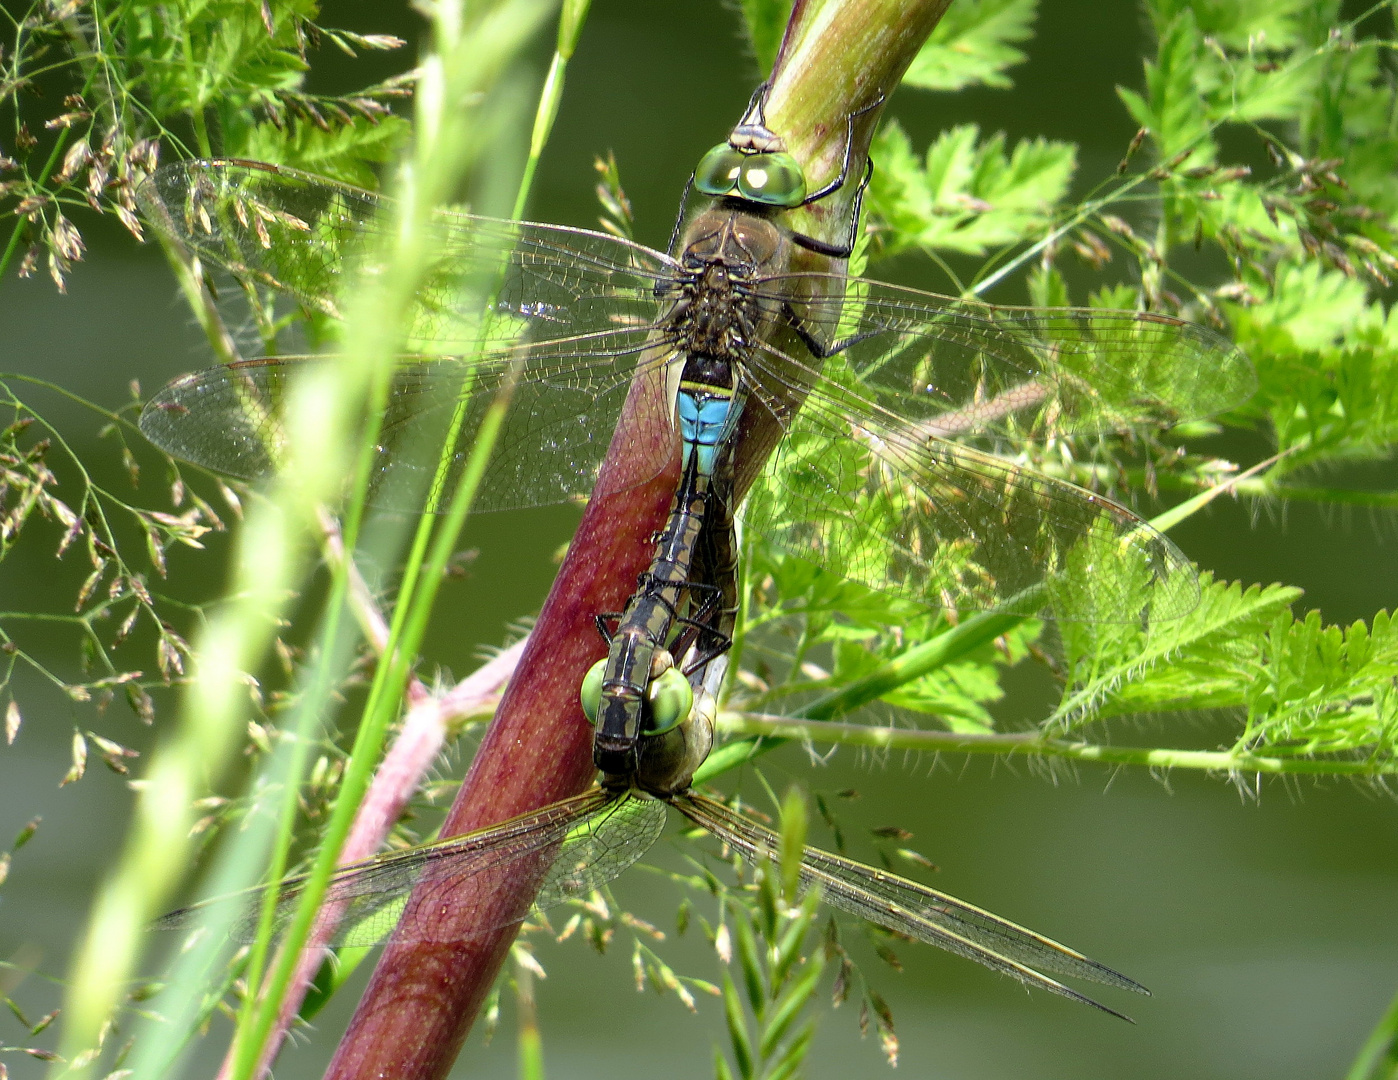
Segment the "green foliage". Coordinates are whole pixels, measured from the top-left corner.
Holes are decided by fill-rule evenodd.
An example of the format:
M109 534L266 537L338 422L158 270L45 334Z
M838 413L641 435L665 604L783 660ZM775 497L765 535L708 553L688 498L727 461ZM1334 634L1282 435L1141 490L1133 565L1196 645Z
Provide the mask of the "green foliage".
M390 112L390 103L411 91L398 77L343 96L310 95L301 90L314 48L329 44L345 52L394 50L406 43L390 36L357 34L316 25L318 5L305 0L251 4L235 0L190 4L177 12L132 0L95 4L79 19L65 5L35 4L15 27L15 37L5 49L0 122L16 133L0 145L0 208L11 207L19 218L0 257L0 273L22 249L21 276L35 272L42 256L58 288L85 248L71 213L77 205L113 213L140 239L133 192L161 151L183 156L235 156L295 165L365 186L375 183L371 166L386 161L407 137L407 122Z
M820 696L869 676L885 664L939 638L948 628L944 615L862 586L762 544L753 544L747 566L753 585L740 658L753 677L732 686L729 705L749 711L793 713ZM997 639L896 687L881 698L888 706L933 717L953 731L971 733L992 731L995 724L987 707L1004 696L999 679L1002 669L1025 658L1041 627L1031 620ZM888 634L888 626L898 626L897 634Z
M982 256L994 248L1016 244L1041 233L1056 215L1076 168L1076 149L1069 144L1042 139L1023 140L1007 153L1003 134L982 140L977 125L961 125L940 134L919 163L909 140L895 120L882 127L871 152L878 164L870 189L869 206L887 228L879 236L881 255L892 255L912 247Z
M764 77L770 74L795 0L742 0L742 11L751 47L759 68Z
M1392 692L1398 668L1398 637L1390 614L1379 611L1369 625L1359 621L1347 628L1322 625L1318 611L1296 619L1289 607L1300 598L1300 590L1279 586L1248 588L1215 582L1205 575L1202 602L1192 613L1146 636L1127 626L1063 626L1063 638L1069 664L1068 692L1049 723L1069 728L1119 715L1223 708L1244 718L1230 750L1234 753L1305 760L1322 768L1326 760L1367 763L1375 773L1391 771L1398 753L1398 732Z
M1390 44L1338 21L1335 5L1167 2L1146 6L1159 41L1140 90L1120 89L1121 100L1143 131L1123 159L1121 172L1076 206L1068 201L1075 147L1029 140L1007 152L1002 135L985 139L971 126L942 133L919 161L901 128L886 122L873 150L878 166L868 201L878 225L872 258L908 251L998 256L993 283L1037 260L1025 284L1034 304L1146 307L1226 326L1257 368L1260 388L1250 404L1224 421L1262 428L1281 454L1240 488L1254 497L1391 507L1392 490L1351 490L1315 479L1318 470L1389 457L1395 440L1396 324L1385 299L1398 263L1390 77L1381 60ZM957 734L985 736L987 751L1004 751L989 712L1004 664L1048 657L1064 688L1061 704L1044 722L1044 738L1133 714L1222 710L1241 721L1228 747L1189 761L1160 746L1121 759L1217 768L1231 756L1266 756L1279 770L1387 773L1395 768L1388 696L1393 664L1388 615L1346 628L1322 626L1318 614L1292 615L1299 589L1218 583L1203 574L1201 603L1184 617L1136 624L1065 622L1041 637L1037 623L1022 623L995 646L953 651L930 668L910 665L913 681L897 685L900 658L924 654L953 631L944 623L812 574L755 541L743 655L748 671L731 698L739 711L810 716L821 695L878 675L882 702ZM1080 442L1065 475L1129 502L1146 489L1197 492L1228 476L1232 466L1169 446L1218 428L1192 424L1164 443ZM1081 566L1053 586L1082 591L1100 587L1104 566ZM993 24L990 5L971 5L960 17L983 28ZM1148 602L1151 569L1140 566L1141 603ZM1255 170L1245 160L1268 154L1273 168ZM1071 255L1081 264L1068 275L1057 264ZM949 19L939 33L961 33Z
M1337 3L1157 0L1145 6L1158 41L1138 89L1121 89L1122 107L1143 130L1115 177L1087 176L1095 191L1073 202L1077 148L1041 138L1008 141L968 124L941 133L922 154L895 121L887 120L872 149L878 164L867 202L876 231L860 258L910 253L992 259L977 288L1017 275L1038 305L1142 308L1224 327L1257 365L1257 398L1217 424L1250 428L1275 442L1280 457L1239 486L1252 498L1394 506L1398 490L1352 491L1328 480L1347 463L1388 459L1398 432L1398 325L1389 304L1398 262L1398 140L1392 120L1391 43L1339 21ZM1266 755L1279 770L1381 776L1395 771L1391 689L1398 670L1398 636L1386 612L1343 629L1291 611L1300 590L1203 580L1200 605L1174 621L1048 624L1015 618L963 647L970 613L930 610L824 572L751 538L729 709L843 720L842 690L875 683L880 706L999 754L1013 748L992 712L1008 666L1037 662L1064 684L1060 706L1022 746L1086 760L1106 759L1087 735L1129 714L1221 710L1239 723L1218 753L1118 747L1120 762L1217 768ZM182 155L226 154L275 161L367 187L408 138L409 124L388 110L409 84L397 79L335 98L305 94L302 84L317 41L346 50L395 48L400 42L318 27L308 2L196 4L177 13L128 1L107 6L36 6L5 50L0 199L17 222L0 262L32 274L43 259L58 287L84 251L75 213L109 211L139 235L133 191L162 148ZM0 615L0 694L25 663L77 700L125 694L145 721L152 709L146 687L180 680L189 652L180 623L199 621L149 589L173 543L191 547L220 522L209 505L177 483L174 515L134 505L96 482L9 382L0 448L0 559L23 540L88 557L73 611L41 613L76 630L83 668L77 678L42 669L12 626L29 615ZM715 1059L719 1076L788 1077L806 1059L814 1027L807 1015L825 963L839 958L835 999L847 992L853 969L833 933L813 947L814 895L796 905L788 854L781 877L765 873L744 898L727 897L715 944L731 963L720 990L731 1047ZM1196 493L1235 471L1189 442L1219 426L1201 423L1163 435L1142 431L996 447L1006 457L1129 503L1140 495ZM908 84L931 90L1007 85L1036 17L1032 0L958 1L908 73ZM288 832L300 797L318 826L340 786L343 751L331 749L305 785L285 782ZM790 3L744 0L756 58L769 70ZM691 1002L690 985L638 934L632 958L638 981ZM1063 587L1088 591L1108 576L1134 579L1132 600L1147 596L1155 568L1085 566L1070 564ZM117 771L129 752L88 726L74 731L72 779L81 778L92 748ZM569 928L601 949L621 919L595 897ZM158 680L112 654L134 626L147 630ZM369 728L381 735L402 694L382 664ZM246 650L228 663L251 671L259 661L270 604L245 620ZM600 170L612 229L629 230L629 212L614 164ZM862 1003L892 1060L898 1049L887 1004L870 988ZM337 681L316 667L308 714L327 704ZM211 1016L238 972L224 970L196 1020ZM288 745L254 724L248 742L259 757ZM201 743L187 740L185 782L207 763ZM849 557L871 561L879 542L856 532ZM7 739L23 724L21 703L4 697ZM110 436L125 459L123 416L112 414ZM36 104L18 93L42 77L49 93ZM413 662L420 639L407 629L401 664ZM123 907L129 935L139 934L139 906ZM783 817L794 839L802 815L792 801ZM111 1012L92 1005L85 1019L94 1031ZM407 324L387 313L384 345ZM210 806L198 830L235 811ZM803 473L789 474L786 494L799 500ZM889 508L867 502L863 524ZM288 559L305 537L286 537ZM278 605L306 582L279 590ZM227 740L222 759L245 745Z
M1031 39L1037 11L1037 0L971 0L952 4L910 66L904 78L904 85L935 91L953 91L976 85L1007 89L1012 83L1004 71L1026 60L1024 52L1014 46Z

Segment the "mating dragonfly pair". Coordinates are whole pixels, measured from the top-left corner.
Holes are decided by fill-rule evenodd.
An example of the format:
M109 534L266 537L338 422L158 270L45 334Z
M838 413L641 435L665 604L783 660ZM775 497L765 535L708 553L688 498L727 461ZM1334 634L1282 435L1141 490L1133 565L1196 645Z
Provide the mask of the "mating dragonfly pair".
M1209 416L1245 401L1254 380L1248 360L1212 331L1154 313L999 307L835 275L791 271L793 247L841 257L849 248L797 235L779 224L780 212L825 197L849 180L849 155L839 177L809 196L799 166L762 120L760 93L743 125L703 160L693 183L712 202L692 217L668 254L599 232L442 212L433 219L435 258L383 414L370 501L391 509L418 509L450 498L489 407L503 389L513 402L474 506L490 511L609 493L599 465L634 380L651 378L667 389L667 406L628 419L683 447L683 478L653 563L625 611L606 623L612 649L583 685L601 786L500 825L340 869L326 895L343 909L339 942L433 940L432 912L451 902L455 882L547 862L540 906L581 894L615 877L654 844L670 805L755 863L779 850L777 834L688 786L712 744L711 708L693 705L690 686L729 639L733 611L732 518L744 484L743 525L797 556L862 583L930 606L1036 614L1048 607L1057 619L1143 623L1184 615L1198 601L1197 577L1180 549L1123 506L1007 456L1058 439ZM140 193L148 218L190 253L333 320L342 279L369 270L354 252L383 216L376 196L287 169L226 159L162 167ZM801 880L838 908L1119 1016L1044 972L1143 991L1139 984L1054 941L920 884L813 848L805 849ZM290 375L334 356L256 360L182 377L160 391L142 413L142 431L170 454L239 478L259 479L278 467L280 407ZM782 434L766 467L752 469L743 436L766 425ZM296 906L301 881L278 883L280 919ZM187 925L190 909L167 917L165 926Z

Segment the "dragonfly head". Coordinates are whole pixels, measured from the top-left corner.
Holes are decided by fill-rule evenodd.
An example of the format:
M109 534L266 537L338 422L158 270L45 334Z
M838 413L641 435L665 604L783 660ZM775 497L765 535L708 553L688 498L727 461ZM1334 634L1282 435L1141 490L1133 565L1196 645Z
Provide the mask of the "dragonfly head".
M699 763L706 757L712 741L712 721L701 717L696 725L693 689L665 650L655 653L651 675L643 691L608 679L609 660L599 661L588 673L580 690L584 712L597 728L594 738L594 763L607 777L624 778L644 790L666 793L683 788Z
M695 170L694 186L700 193L715 197L732 197L767 208L790 209L801 205L806 197L807 187L802 166L782 145L780 149L761 149L766 145L779 146L779 142L771 144L749 141L740 146L730 142L717 145L706 153Z

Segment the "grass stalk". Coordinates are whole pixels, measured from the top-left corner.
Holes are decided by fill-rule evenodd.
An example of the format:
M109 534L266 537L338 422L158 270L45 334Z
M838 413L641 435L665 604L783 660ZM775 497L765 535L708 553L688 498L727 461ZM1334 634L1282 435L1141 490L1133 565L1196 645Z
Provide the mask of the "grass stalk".
M1211 751L1103 745L1048 737L1035 733L976 734L886 727L723 710L717 717L718 731L743 737L723 748L734 747L732 762L725 756L725 769L739 764L738 755L746 750L747 759L793 741L859 746L873 749L1040 757L1110 765L1126 765L1156 769L1186 769L1234 775L1254 774L1377 777L1398 774L1398 766L1390 762L1255 755L1233 750Z
M385 248L373 261L386 271L362 285L362 292L348 309L360 315L349 326L347 363L374 374L368 415L381 417L394 356L415 302L417 288L436 256L430 218L435 208L447 200L484 148L475 133L484 128L479 112L462 111L460 103L489 93L545 14L548 5L537 0L510 0L470 14L455 4L436 8L435 53L423 64L424 82L419 96L414 159L403 164L397 178L395 219L383 232ZM429 561L425 595L407 581L390 629L385 661L379 665L316 863L264 995L240 1032L231 1076L238 1080L255 1075L297 964L297 954L310 932L319 903L382 750L389 724L397 714L435 592ZM483 430L438 540L453 545L493 446L490 431L498 428ZM356 479L359 498L352 506L346 530L346 545L352 549L363 494L367 492L374 441L365 439ZM415 541L407 575L416 583L431 524L424 521Z

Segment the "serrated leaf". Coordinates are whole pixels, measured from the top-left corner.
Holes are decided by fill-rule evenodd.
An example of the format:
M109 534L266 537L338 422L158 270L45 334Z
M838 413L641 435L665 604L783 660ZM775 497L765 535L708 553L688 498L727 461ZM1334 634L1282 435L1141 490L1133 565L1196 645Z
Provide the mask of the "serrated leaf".
M1032 38L1038 0L971 0L951 5L913 61L903 79L904 85L935 91L955 91L974 84L1008 89L1013 83L1004 73L1008 68L1025 61L1025 54L1013 45Z
M884 253L892 254L910 247L981 255L994 248L1021 242L1044 231L1067 193L1076 167L1076 148L1071 144L1041 139L1020 140L1008 153L1001 133L982 140L977 125L961 125L942 132L919 163L905 134L895 122L887 123L876 139L872 153L880 163L870 187L869 206L888 226Z
M1162 160L1169 161L1188 150L1190 155L1178 164L1183 169L1212 163L1216 153L1204 99L1194 80L1205 48L1192 9L1185 7L1160 30L1156 59L1145 63L1145 95L1119 86L1117 92L1134 121L1141 127L1149 130Z
M1068 676L1070 688L1046 725L1065 726L1131 712L1224 707L1242 705L1243 681L1251 677L1252 652L1243 642L1263 631L1280 612L1302 595L1299 589L1280 586L1242 588L1236 583L1218 583L1206 573L1201 574L1201 599L1194 611L1179 619L1153 623L1148 635L1132 624L1064 624L1060 630L1069 665Z
M227 148L229 155L294 166L327 178L365 188L376 188L378 179L370 165L390 161L409 136L411 126L401 117L387 115L372 122L357 115L350 124L335 124L327 131L309 123L299 123L279 128L269 123L258 124L242 131L236 142Z

